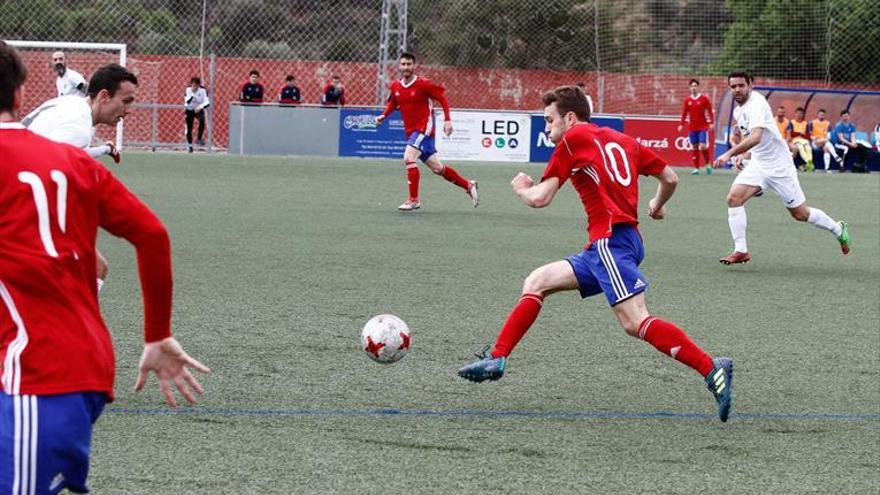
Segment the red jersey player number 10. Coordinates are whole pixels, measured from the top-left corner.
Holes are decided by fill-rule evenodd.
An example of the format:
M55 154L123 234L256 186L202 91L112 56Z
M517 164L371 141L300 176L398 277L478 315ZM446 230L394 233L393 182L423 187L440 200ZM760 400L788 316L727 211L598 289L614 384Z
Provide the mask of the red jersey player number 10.
M632 175L625 150L617 142L611 142L607 143L603 146L598 139L593 139L599 149L604 162L605 169L610 177L622 186L626 187L630 185L632 181ZM616 155L620 157L620 166L618 162Z

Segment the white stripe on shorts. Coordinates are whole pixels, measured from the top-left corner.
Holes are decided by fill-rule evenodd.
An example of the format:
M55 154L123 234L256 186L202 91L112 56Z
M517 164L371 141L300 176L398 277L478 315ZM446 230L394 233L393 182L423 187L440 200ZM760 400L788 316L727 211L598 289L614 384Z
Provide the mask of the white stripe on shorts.
M597 250L608 273L618 301L625 299L631 295L624 283L608 246L609 238L601 239L597 242Z
M13 395L14 419L13 450L14 454L13 479L12 495L36 495L36 490L38 423L37 396L33 395Z

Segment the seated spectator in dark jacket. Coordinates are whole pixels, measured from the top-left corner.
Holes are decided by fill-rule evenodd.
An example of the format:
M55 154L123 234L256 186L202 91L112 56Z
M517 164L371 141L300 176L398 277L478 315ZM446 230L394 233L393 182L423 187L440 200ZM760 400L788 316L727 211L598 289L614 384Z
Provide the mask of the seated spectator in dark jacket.
M245 103L262 103L263 99L264 91L263 85L259 83L260 73L256 70L250 71L248 81L243 84L240 91L239 101Z
M344 89L343 84L340 77L334 75L332 78L332 82L324 87L321 101L322 105L329 106L344 106L345 102Z
M281 104L297 105L301 103L301 97L300 88L295 85L295 77L292 75L288 75L285 79L285 85L280 92L280 98L279 100Z

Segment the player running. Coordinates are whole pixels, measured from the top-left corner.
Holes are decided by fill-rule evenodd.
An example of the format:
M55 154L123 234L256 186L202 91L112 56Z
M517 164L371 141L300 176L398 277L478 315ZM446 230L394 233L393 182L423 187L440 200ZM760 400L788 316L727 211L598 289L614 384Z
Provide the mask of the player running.
M84 149L93 157L109 155L116 163L120 163L121 155L112 141L108 141L103 145L91 146L95 132L95 126L99 124L115 125L127 116L134 101L138 81L135 75L118 64L108 64L97 70L93 75L88 85L88 95L84 97L76 95L62 96L46 101L21 121L29 130L57 142L66 143ZM102 288L108 273L108 263L99 251L96 251L98 291Z
M443 87L425 78L414 75L415 55L406 51L400 55L399 64L401 79L392 83L387 105L383 113L375 119L379 126L396 108L400 109L403 118L407 140L404 158L409 188L409 198L397 208L402 211L412 211L420 208L419 191L420 172L417 163L418 158L436 174L466 191L476 208L479 203L478 184L476 180L469 180L461 176L455 169L442 163L435 147L435 131L433 106L431 100L438 102L442 106L444 114L444 132L448 137L453 132L449 104Z
M95 241L98 226L131 242L136 248L144 302L144 343L135 390L143 388L150 372L155 372L167 402L176 407L172 383L190 403L203 390L187 368L208 372L208 368L186 354L171 334L172 282L171 254L168 234L160 220L102 165L75 147L50 141L15 122L26 72L20 58L13 49L0 40L0 206L0 312L0 493L56 494L66 488L75 493L86 493L92 428L107 402L112 401L115 365L111 338L99 311L95 285Z
M700 93L700 87L698 79L691 79L689 83L690 95L684 100L680 124L677 131L682 132L686 119L688 120L689 140L692 147L692 161L694 168L691 175L699 175L702 156L704 162L707 175L712 171L709 149L709 132L714 119L712 105L708 97Z
M536 185L528 175L520 173L510 182L515 193L528 207L540 208L549 205L566 180L570 180L579 195L588 219L589 241L582 252L543 266L533 271L525 280L521 297L504 324L491 351L482 353L481 359L458 370L461 377L476 382L501 379L505 371L507 357L535 321L547 296L561 291L578 290L583 298L604 293L625 333L648 342L661 352L691 367L702 376L715 397L721 422L727 420L732 404L733 361L729 358L712 358L691 341L682 328L648 313L644 293L649 285L639 266L645 253L637 227L638 175L651 175L660 181L656 195L649 203L649 216L661 220L678 181L677 175L662 159L631 137L607 128L601 128L589 123L590 111L585 94L575 86L564 86L547 93L543 97L547 134L556 147L540 182Z
M715 165L720 166L737 156L735 164L741 171L733 182L727 197L729 226L734 242L734 252L718 261L726 265L750 262L746 239L747 219L744 205L751 197L763 192L767 188L774 190L780 197L793 218L831 232L836 237L844 256L850 252L851 241L846 222L837 222L820 209L807 206L805 196L800 186L788 147L779 131L765 97L752 89L752 77L746 72L736 71L729 74L728 83L736 103L734 114L742 140L715 160ZM750 160L747 166L742 165L746 152L750 152Z

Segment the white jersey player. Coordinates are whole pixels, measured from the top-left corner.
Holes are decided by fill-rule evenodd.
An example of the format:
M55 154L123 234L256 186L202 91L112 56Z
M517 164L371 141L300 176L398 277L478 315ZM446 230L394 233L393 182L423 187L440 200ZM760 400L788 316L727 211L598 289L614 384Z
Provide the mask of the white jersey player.
M90 81L87 96L62 96L45 102L23 119L22 123L32 131L58 142L64 142L87 150L92 157L109 154L118 164L120 157L113 143L109 142L99 146L91 147L95 126L99 124L115 125L127 115L135 99L135 93L138 82L135 75L118 64L108 64L97 70Z
M112 142L97 146L91 146L95 132L90 97L68 95L59 97L46 101L22 120L22 124L30 130L54 141L70 144L77 147L86 149L90 156L95 157L110 155L117 164L119 160L119 154Z
M56 82L56 87L58 96L74 95L85 96L87 92L87 84L83 76L78 72L66 66L65 53L57 51L52 54L53 66L57 75Z
M787 145L779 131L769 105L763 95L752 90L752 77L743 71L729 73L728 80L736 105L734 115L742 140L715 160L716 167L725 164L733 157L737 157L737 168L742 170L734 181L727 196L729 225L735 246L733 253L721 259L721 263L728 265L749 262L751 258L746 244L746 232L747 220L744 205L750 198L768 188L779 194L792 218L831 232L837 239L843 254L849 254L851 242L846 223L835 221L820 209L808 207ZM750 152L750 161L744 167L740 155Z

